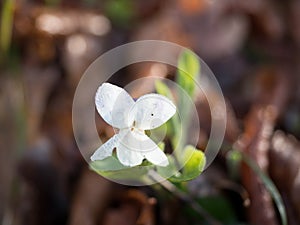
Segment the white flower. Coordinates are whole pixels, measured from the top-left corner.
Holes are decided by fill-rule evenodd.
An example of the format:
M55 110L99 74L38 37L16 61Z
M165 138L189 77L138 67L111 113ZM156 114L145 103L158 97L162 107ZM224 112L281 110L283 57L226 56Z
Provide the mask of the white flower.
M103 83L98 89L95 98L96 107L98 112L107 123L119 130L120 131L97 149L91 157L91 161L101 160L112 155L113 149L116 148L117 157L123 165L133 167L141 164L144 158L156 165L163 166L167 166L169 163L167 158L163 151L145 134L145 130L148 130L156 128L160 126L170 119L176 113L176 106L167 98L158 94L147 94L138 98L136 103L125 90L117 86L107 83Z

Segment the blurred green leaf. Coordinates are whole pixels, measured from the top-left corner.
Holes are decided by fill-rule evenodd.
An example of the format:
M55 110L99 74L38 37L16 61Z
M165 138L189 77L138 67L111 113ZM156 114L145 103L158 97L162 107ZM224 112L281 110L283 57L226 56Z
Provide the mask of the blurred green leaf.
M147 177L149 170L154 168L154 166L135 166L137 167L133 167L119 170L111 171L106 171L94 170L94 171L103 176L111 179L124 180L130 180L139 182Z
M0 43L2 52L6 53L10 47L12 35L13 24L14 4L14 0L5 0L3 3L1 18L1 20Z
M188 93L190 97L194 97L195 88L196 86L196 82L200 73L200 64L197 56L192 51L188 50L183 52L182 53L179 58L178 65L177 83Z
M131 167L127 167L120 163L118 159L113 156L111 156L106 158L102 160L100 160L92 161L90 164L90 168L95 171L113 171L125 169L129 168Z
M201 174L205 166L206 162L205 154L201 151L190 145L189 145L185 147L184 152L183 158L183 162L187 162L186 163L184 166L182 176L183 174L184 178L190 180L195 178Z
M205 154L201 151L197 149L192 146L189 145L184 149L182 157L180 159L179 165L177 165L177 163L175 159L171 156L168 157L169 161L169 165L166 167L157 167L157 172L162 176L166 178L172 182L183 182L194 179L195 178L199 176L202 172L205 166L206 161ZM180 165L179 167L180 163L183 167L180 172L178 172Z
M173 102L175 102L173 96L172 92L171 91L167 85L160 80L156 80L155 85L155 86L157 93L165 96L171 100Z
M208 197L204 197L197 199L197 203L207 212L212 216L219 221L222 221L222 224L237 224L237 220L235 212L230 202L225 197L221 196L206 196ZM195 214L191 214L193 215L199 219L199 215L200 214L196 213ZM188 210L188 213L193 213L189 211L192 209Z
M139 182L142 180L147 178L148 171L154 168L154 165L151 165L148 161L144 161L142 165L133 167L128 167L121 164L118 160L118 159L113 156L101 160L97 161L95 161L90 163L90 169L94 171L100 175L111 179L124 180L130 180Z
M61 4L61 0L45 0L45 2L46 6L51 7L56 7L60 5Z
M171 138L173 143L173 147L176 146L177 146L177 142L179 141L180 132L179 132L181 128L179 117L177 113L166 123L167 129L167 136ZM155 86L157 93L165 96L170 99L174 104L175 102L175 101L172 93L169 87L164 83L160 80L158 80L155 82Z
M193 104L193 101L188 100L186 94L194 101L195 95L196 85L200 75L200 63L197 55L190 50L186 50L181 53L179 57L178 64L178 68L176 80L177 84L185 91L185 94L181 92L178 92L178 113L180 117L182 132L181 137L180 135L180 140L175 140L178 141L172 144L179 144L179 148L183 148L187 143L187 138L189 131L189 126L191 122L191 115L190 115Z
M240 166L242 159L242 157L240 153L236 151L229 151L226 156L226 161L230 176L234 179L235 179L239 177Z
M132 26L132 21L135 15L133 2L130 0L108 0L105 5L105 10L108 17L117 25L123 27L128 27Z

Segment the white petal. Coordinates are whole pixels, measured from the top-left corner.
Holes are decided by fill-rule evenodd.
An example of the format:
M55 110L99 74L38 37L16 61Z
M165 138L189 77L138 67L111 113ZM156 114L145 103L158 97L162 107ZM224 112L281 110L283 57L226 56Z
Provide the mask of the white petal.
M117 156L119 160L123 165L132 167L135 166L140 165L142 162L144 157L143 156L140 152L131 150L132 149L125 147L127 146L120 144L117 148Z
M119 140L118 145L122 145L122 146L135 152L140 152L144 153L145 152L149 152L155 149L156 145L143 131L139 131L135 129L131 130L129 129L124 130L120 131L119 135L120 139Z
M156 165L165 167L166 166L169 164L168 159L164 152L157 146L154 150L145 153L145 158L150 162Z
M112 155L113 150L116 146L117 144L117 140L120 140L117 137L118 134L116 134L106 142L99 147L90 158L92 161L99 160L103 160L103 159L108 157Z
M152 163L157 165L164 166L168 165L168 160L166 156L162 150L146 135L142 132L134 130L133 131L129 130L120 132L120 138L117 149L117 155L121 163L125 165L131 165L129 166L137 165L141 164L144 157Z
M96 107L98 112L105 121L114 127L119 128L124 128L129 126L128 116L128 112L133 105L134 105L134 101L128 93L124 89L112 84L108 83L103 83L98 89L95 96L95 101Z
M161 95L157 94L148 94L139 98L133 106L130 112L129 116L133 118L130 118L135 121L135 126L140 129L147 130L156 128L160 126L170 119L176 112L176 106L167 98Z
M142 153L143 151L143 144L144 144L143 140L147 139L148 137L143 133L136 132L129 129L124 129L120 131L119 136L117 151L117 156L120 162L124 165L129 166L133 166L140 165L142 162L144 158Z

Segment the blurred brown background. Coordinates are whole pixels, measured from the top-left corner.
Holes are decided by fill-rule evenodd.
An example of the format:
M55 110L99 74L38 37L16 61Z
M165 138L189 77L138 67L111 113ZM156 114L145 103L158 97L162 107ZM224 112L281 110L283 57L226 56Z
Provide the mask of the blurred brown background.
M144 225L157 224L214 224L280 224L279 214L263 183L247 165L233 171L240 174L239 178L233 176L226 162L226 152L234 146L252 157L271 178L279 189L287 211L289 224L300 224L300 165L300 75L300 0L256 0L249 1L237 0L102 0L82 0L78 1L64 0L1 0L0 59L0 224L5 225L17 224L28 225L68 224L72 225L113 224L127 225L132 224ZM227 130L222 151L211 167L201 176L187 185L187 193L209 212L210 216L196 212L180 196L165 190L160 186L136 188L114 184L90 171L77 148L72 133L72 117L71 112L73 95L80 78L91 62L107 50L128 42L146 39L166 40L191 48L207 63L217 77L226 98L228 110ZM111 82L123 86L129 81L140 77L153 75L153 64L145 63L126 68L112 77ZM205 146L210 129L209 124L210 116L206 100L200 97L196 100L202 127L199 147ZM155 72L160 76L174 79L174 70L157 66ZM109 138L111 131L104 122L98 121L100 137Z

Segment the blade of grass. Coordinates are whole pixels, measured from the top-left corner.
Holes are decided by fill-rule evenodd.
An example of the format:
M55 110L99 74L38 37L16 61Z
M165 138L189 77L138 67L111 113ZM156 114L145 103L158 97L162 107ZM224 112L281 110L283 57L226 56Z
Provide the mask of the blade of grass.
M287 217L285 207L283 203L283 201L279 192L272 180L265 174L253 159L237 150L233 150L234 154L240 154L243 161L257 174L264 184L269 192L275 203L277 208L280 215L282 225L287 225Z
M1 32L0 39L0 44L1 50L3 53L7 53L7 52L10 47L12 35L13 22L14 4L15 3L14 0L5 0L3 3L3 5L1 15L1 29L0 34Z

